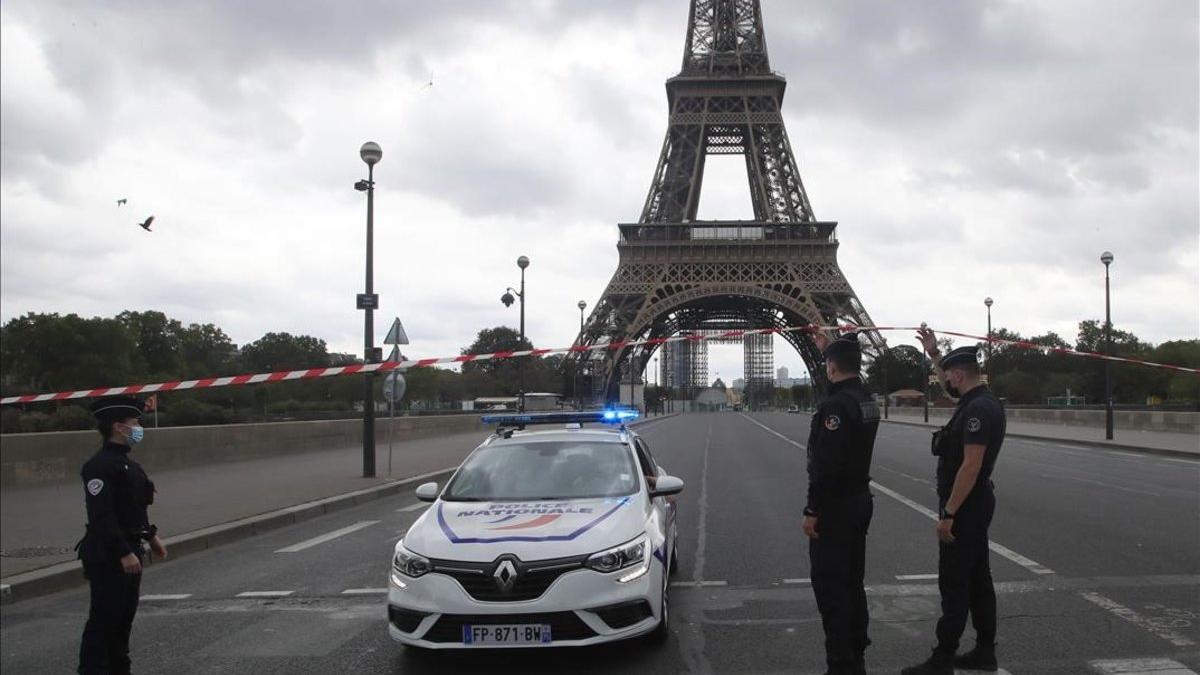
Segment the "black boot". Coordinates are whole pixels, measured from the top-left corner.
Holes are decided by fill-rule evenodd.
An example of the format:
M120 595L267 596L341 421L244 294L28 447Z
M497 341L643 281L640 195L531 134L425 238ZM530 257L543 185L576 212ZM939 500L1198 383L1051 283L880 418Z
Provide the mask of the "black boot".
M960 656L956 656L954 660L954 667L970 670L997 671L998 666L995 654L995 644L987 644L977 643L972 650Z
M921 664L902 669L900 675L954 675L954 658L952 654L946 654L935 649L929 658Z

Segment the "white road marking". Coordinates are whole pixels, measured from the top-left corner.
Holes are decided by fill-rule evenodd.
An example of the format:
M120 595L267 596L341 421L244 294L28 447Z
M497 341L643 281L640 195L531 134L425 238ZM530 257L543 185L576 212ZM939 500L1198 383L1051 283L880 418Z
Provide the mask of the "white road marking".
M811 578L786 578L782 580L782 583L787 584L811 584Z
M1040 477L1052 480L1068 480L1095 485L1101 487L1108 488L1131 493L1159 497L1163 494L1154 492L1139 490L1125 487L1101 481L1064 475L1058 476L1043 473L1039 473Z
M1052 570L993 541L989 541L989 549L1036 574L1055 574ZM938 517L935 512L920 504L872 480L871 486L931 519L937 521Z
M139 601L158 601L181 600L189 598L193 595L191 594L148 594L144 595L140 595Z
M371 520L369 521L361 521L352 525L298 543L275 551L275 553L292 553L304 550L332 540L345 535L366 528L381 521Z
M243 598L273 598L286 597L293 594L295 591L288 590L286 591L248 591L237 594L236 597Z
M1159 625L1155 622L1142 616L1133 610L1111 599L1092 591L1085 591L1080 593L1081 597L1115 615L1179 647L1186 647L1195 645L1194 641L1168 628Z
M696 581L692 581L672 582L670 585L674 587L723 587L727 586L727 581L720 580L716 581L710 580L698 580Z
M342 595L385 595L389 592L387 588L354 588L350 589L342 590Z
M1142 658L1140 659L1119 659L1090 661L1089 666L1095 671L1101 673L1115 675L1196 675L1195 671L1188 668L1183 664L1170 659L1160 658Z
M935 580L939 578L939 574L933 573L931 574L920 574L898 575L895 578L902 581L907 580Z
M989 541L990 550L1022 566L1036 574L1055 574L1052 570L993 541ZM935 512L920 504L872 480L871 486L931 519L937 521L938 517ZM805 445L795 441L753 419L744 413L739 413L746 419L768 432L801 449L806 449Z
M1195 671L1188 668L1183 664L1170 659L1160 658L1142 658L1140 659L1121 659L1093 661L1088 664L1098 672L1108 674L1139 675L1196 675Z
M428 506L428 504L423 502L419 502L407 506L396 509L397 512L410 512L418 510L424 508Z

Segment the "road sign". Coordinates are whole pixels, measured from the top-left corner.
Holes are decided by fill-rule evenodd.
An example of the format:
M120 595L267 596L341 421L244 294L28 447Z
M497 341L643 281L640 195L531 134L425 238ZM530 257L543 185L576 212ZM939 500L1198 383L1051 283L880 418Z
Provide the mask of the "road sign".
M407 358L400 351L397 346L393 346L393 347L386 361L393 362L399 362L407 360Z
M389 330L384 340L384 344L401 345L405 345L410 344L408 337L399 319L400 318L396 318Z
M383 395L386 400L393 403L400 401L403 397L406 390L406 380L400 372L396 371L391 371L384 380L383 391Z
M356 299L356 307L361 310L370 309L378 309L379 305L379 298L378 294L367 294L357 294Z

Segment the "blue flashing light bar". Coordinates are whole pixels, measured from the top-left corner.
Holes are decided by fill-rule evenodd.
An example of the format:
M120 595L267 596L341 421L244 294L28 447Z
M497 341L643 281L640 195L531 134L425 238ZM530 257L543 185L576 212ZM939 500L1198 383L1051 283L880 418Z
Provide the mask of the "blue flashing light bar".
M608 409L606 410L535 413L523 413L484 415L481 419L484 424L493 424L507 427L533 425L580 423L622 424L637 419L640 415L639 411L626 409Z

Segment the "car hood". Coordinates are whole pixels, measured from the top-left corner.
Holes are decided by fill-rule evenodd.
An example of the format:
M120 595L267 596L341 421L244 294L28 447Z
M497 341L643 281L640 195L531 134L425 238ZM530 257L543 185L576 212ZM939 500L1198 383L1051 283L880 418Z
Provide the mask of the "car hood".
M437 559L488 562L503 554L513 554L523 560L548 559L593 553L632 539L645 531L647 514L644 500L637 494L624 497L559 501L449 502L439 500L414 523L404 538L405 547L418 554Z

